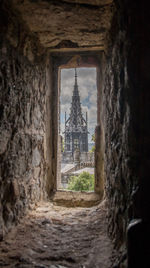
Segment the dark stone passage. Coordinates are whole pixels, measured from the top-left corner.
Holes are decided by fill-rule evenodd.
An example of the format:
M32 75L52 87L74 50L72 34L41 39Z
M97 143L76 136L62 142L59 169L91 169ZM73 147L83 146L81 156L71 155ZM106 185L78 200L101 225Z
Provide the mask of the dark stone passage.
M58 1L48 0L0 0L0 229L1 267L48 267L53 264L66 267L81 267L144 268L150 268L150 196L149 192L150 186L149 174L150 158L150 138L149 108L150 92L149 88L150 80L150 22L149 10L144 1L114 0L62 0ZM48 202L57 200L64 206L63 200L64 192L60 196L57 190L58 158L59 101L60 73L60 68L76 68L96 66L97 74L97 123L95 135L95 189L94 202L106 200L107 212L103 207L83 208L60 208L53 207ZM79 201L75 196L76 205L84 205L91 201L87 196L85 201L81 194ZM68 207L71 207L74 201L74 193L66 197ZM37 208L40 201L47 206ZM70 238L73 242L72 247L68 242ZM47 247L51 247L53 254L49 251ZM27 245L24 240L27 234ZM112 255L112 244L115 250Z

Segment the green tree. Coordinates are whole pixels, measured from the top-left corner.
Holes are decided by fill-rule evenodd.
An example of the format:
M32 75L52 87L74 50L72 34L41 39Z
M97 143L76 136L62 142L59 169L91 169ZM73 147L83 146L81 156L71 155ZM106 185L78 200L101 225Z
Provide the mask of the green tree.
M92 141L96 142L95 141L95 134L92 134L91 142Z
M71 177L69 182L68 185L67 189L69 190L78 191L94 191L94 175L92 175L87 172L83 172L78 176L73 176Z
M92 146L91 150L88 152L94 152L95 150L95 146Z
M95 144L95 134L92 134L91 142L92 140ZM95 146L94 144L89 152L94 152L95 150Z

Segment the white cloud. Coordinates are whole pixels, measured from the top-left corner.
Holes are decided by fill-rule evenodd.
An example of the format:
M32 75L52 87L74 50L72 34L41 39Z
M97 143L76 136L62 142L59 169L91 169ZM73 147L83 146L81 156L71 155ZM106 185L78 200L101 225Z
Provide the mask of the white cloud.
M92 121L96 121L97 115L96 117L97 113L97 108L95 105L94 107L92 106L89 110L89 115L88 113L89 118L89 122L92 123Z
M97 93L95 91L95 94L91 94L90 98L89 99L90 103L95 105L96 103L97 105Z
M86 112L89 112L89 109L87 105L82 105L82 111L84 115Z
M61 113L65 114L65 112L68 114L70 114L70 103L66 103L68 104L62 104L61 107Z

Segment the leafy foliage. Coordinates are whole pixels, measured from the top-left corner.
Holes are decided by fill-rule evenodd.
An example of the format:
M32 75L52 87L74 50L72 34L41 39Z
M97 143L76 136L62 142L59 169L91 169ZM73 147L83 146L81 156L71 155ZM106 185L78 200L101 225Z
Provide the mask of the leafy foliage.
M68 190L79 191L94 191L94 175L92 175L87 172L83 172L78 176L73 176L71 177L69 182L67 190L68 188Z
M92 140L95 144L95 134L92 134L91 142ZM95 146L96 145L92 146L91 150L88 152L94 152L95 150Z
M92 141L96 142L95 141L95 134L92 134L91 142Z
M92 146L91 150L88 152L94 152L95 150L95 146Z

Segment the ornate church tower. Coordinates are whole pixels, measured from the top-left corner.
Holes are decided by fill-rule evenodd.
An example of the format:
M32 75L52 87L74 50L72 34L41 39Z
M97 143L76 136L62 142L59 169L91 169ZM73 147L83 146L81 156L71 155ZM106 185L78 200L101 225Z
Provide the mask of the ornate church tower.
M80 152L88 152L88 131L87 127L88 123L87 114L86 112L86 119L84 119L82 112L81 106L79 93L77 81L77 72L75 68L75 81L72 99L71 105L71 109L70 114L68 120L65 112L65 133L64 131L65 137L65 146L64 151L67 152L71 152L73 156L75 150L78 149L79 149Z

